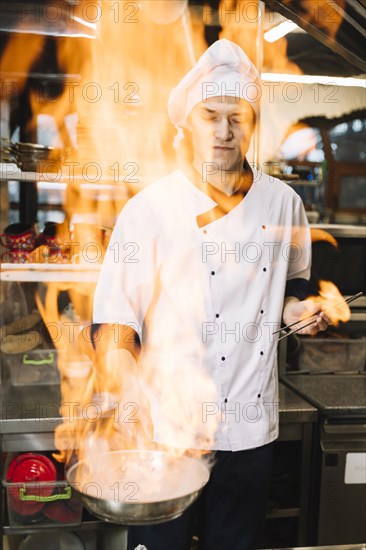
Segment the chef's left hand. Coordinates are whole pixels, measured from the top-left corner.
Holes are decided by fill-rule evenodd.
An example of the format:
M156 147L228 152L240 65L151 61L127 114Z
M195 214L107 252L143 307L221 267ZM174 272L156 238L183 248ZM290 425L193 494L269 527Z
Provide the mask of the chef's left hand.
M323 312L316 314L319 310L319 305L309 298L300 302L297 298L291 297L287 297L285 301L283 312L283 323L286 325L299 321L299 325L292 326L292 330L303 324L309 323L312 319L302 320L314 314L314 323L308 327L298 331L298 334L303 334L314 335L321 331L326 330L331 323L330 318Z

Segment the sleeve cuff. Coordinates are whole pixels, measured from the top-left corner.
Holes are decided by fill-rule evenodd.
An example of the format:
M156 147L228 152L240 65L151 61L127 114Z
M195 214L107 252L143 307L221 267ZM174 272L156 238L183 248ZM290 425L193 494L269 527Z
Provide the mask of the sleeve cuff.
M287 281L285 291L285 297L293 296L299 299L299 300L303 300L312 295L317 294L316 289L314 289L312 284L309 280L301 278L292 279Z

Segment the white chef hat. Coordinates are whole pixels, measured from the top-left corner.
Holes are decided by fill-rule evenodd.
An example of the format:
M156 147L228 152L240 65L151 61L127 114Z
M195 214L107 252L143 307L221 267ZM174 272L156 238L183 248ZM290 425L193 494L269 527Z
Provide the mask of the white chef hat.
M183 78L176 87L171 90L168 101L168 115L175 126L186 127L187 118L194 106L210 97L223 96L230 96L242 98L250 103L256 114L261 93L259 76L256 68L241 48L236 44L226 39L221 39L212 44L202 55L194 66Z

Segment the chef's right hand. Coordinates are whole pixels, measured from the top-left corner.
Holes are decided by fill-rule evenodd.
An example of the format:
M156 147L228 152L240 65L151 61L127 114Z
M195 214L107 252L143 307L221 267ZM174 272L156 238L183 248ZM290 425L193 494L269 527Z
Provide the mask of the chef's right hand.
M285 300L285 303L283 313L283 321L286 326L290 324L298 322L298 325L293 326L292 329L295 329L304 324L304 325L311 321L311 315L313 315L313 324L297 332L300 334L316 335L319 331L325 331L331 323L331 321L327 315L323 312L319 312L319 304L310 299L300 301L296 298L290 297Z

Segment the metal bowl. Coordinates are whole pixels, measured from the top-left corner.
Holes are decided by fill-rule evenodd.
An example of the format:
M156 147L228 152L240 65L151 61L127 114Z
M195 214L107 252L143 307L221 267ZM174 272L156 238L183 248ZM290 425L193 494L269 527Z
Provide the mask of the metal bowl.
M157 524L177 518L196 500L209 478L209 470L206 465L195 459L185 456L177 456L168 452L132 450L128 451L116 451L98 454L74 464L66 473L66 478L86 508L95 516L106 521L127 525Z

